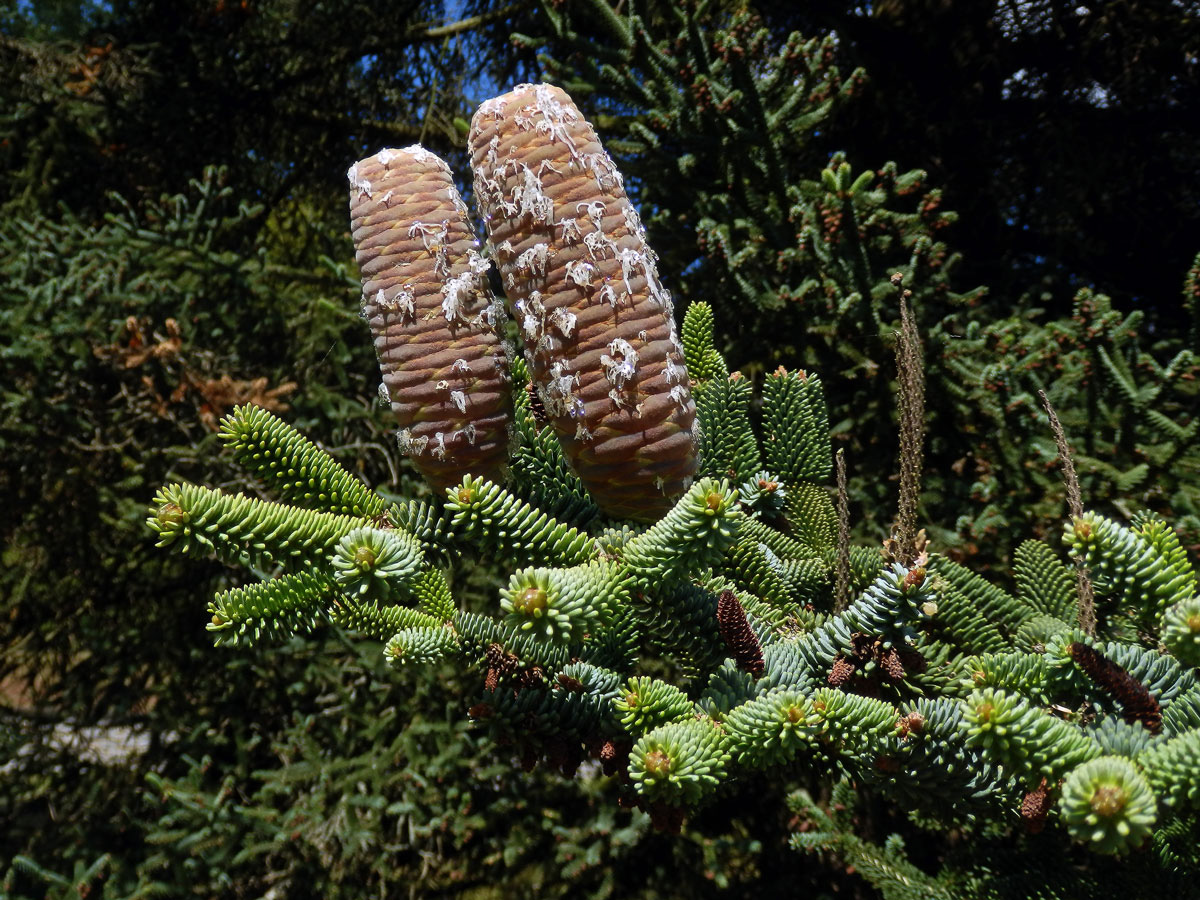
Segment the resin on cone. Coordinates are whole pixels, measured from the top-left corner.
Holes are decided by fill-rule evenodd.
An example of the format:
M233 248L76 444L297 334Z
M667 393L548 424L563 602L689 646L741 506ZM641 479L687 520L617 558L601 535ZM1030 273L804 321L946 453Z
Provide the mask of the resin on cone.
M481 256L466 208L443 161L419 145L399 150L386 149L353 165L349 171L352 234L363 286L363 309L373 334L385 387L400 427L399 444L434 488L452 487L468 473L502 483L507 459L512 410L508 361L501 334L506 318L503 304L492 295L487 280L488 263Z
M622 179L591 127L563 90L543 84L522 86L484 103L473 118L469 139L477 200L488 228L490 244L522 336L531 374L548 416L570 461L601 509L609 515L651 521L660 518L690 485L698 466L694 405L669 293L659 283L653 252L646 245L643 227L624 190Z

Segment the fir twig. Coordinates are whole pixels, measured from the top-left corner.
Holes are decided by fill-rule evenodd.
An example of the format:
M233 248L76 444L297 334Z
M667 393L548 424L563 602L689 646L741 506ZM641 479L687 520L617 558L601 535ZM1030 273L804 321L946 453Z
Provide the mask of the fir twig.
M848 497L844 456L844 451L840 448L835 455L837 496L837 510L838 522L835 597L834 612L839 613L844 612L850 601L850 551Z
M1064 480L1067 490L1068 505L1072 518L1078 520L1084 515L1079 482L1074 467L1072 453L1063 428L1044 390L1039 390L1038 395L1047 413L1052 432L1054 436L1062 466ZM1094 591L1087 568L1081 559L1076 559L1076 577L1079 600L1078 623L1081 629L1090 636L1096 635L1096 620Z
M916 544L916 523L923 459L924 411L924 371L923 350L909 303L912 292L902 287L903 277L901 273L894 273L890 282L897 288L900 310L901 327L896 346L900 440L899 468L900 488L897 520L892 532L900 553L899 561L910 568L921 551Z

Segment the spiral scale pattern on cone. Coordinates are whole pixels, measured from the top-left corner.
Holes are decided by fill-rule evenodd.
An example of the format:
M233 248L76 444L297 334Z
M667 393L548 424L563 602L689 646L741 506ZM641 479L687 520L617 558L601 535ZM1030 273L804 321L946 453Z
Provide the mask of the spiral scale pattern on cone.
M694 428L695 410L669 293L662 288L638 215L626 196L621 177L589 125L563 90L545 84L520 86L483 104L474 117L469 138L476 196L489 230L489 240L524 341L531 374L549 418L569 459L599 506L609 515L651 521L658 519L690 485L698 465Z
M453 486L468 472L501 483L507 458L512 411L508 359L500 336L506 317L503 304L494 298L487 284L488 263L481 256L466 208L443 161L419 145L399 150L387 149L356 163L348 170L352 233L363 286L363 308L372 333L390 403L400 425L399 442L424 477L437 489Z

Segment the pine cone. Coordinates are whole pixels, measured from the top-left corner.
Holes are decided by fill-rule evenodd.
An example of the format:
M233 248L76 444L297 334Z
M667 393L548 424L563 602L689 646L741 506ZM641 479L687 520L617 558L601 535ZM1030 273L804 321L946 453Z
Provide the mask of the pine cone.
M400 150L384 150L355 164L349 169L352 233L363 284L363 308L375 340L385 386L401 428L400 443L421 473L437 490L452 486L468 473L502 483L512 418L508 363L500 337L505 318L503 305L492 297L486 278L488 263L476 252L477 241L447 164L421 146L415 146Z
M649 521L658 520L690 485L698 465L694 428L695 410L669 295L659 284L653 253L646 245L642 226L623 189L621 178L590 126L564 91L548 85L525 85L483 104L473 119L470 140L476 195L489 230L489 242L522 332L531 375L564 451L599 506L609 515Z
M741 669L759 678L764 673L764 661L760 642L748 621L743 608L733 590L724 590L719 594L716 615L720 634L731 654Z
M1108 692L1122 704L1122 718L1128 723L1141 722L1150 734L1159 734L1162 730L1162 709L1157 700L1143 684L1131 675L1122 667L1097 650L1081 642L1074 642L1067 647L1068 654L1090 679Z

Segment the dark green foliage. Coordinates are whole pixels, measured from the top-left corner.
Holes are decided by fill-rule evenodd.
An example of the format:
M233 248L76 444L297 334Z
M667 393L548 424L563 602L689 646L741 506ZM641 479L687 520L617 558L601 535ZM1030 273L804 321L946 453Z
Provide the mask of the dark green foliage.
M981 576L947 558L935 556L930 561L930 571L949 582L962 596L971 609L1009 635L1034 613L1032 607L1021 599L1015 598L1002 589L990 583Z
M687 582L664 594L659 594L651 600L641 601L635 598L634 604L645 624L645 636L650 643L670 655L675 656L703 671L717 665L725 657L726 649L720 639L716 625L716 613L717 597L713 592L695 583Z
M1102 294L1085 289L1076 295L1071 318L1050 319L1037 309L978 328L967 325L961 338L945 343L945 365L956 376L946 387L964 403L961 427L981 436L977 453L988 462L976 465L972 493L983 502L973 521L961 523L976 541L1016 520L1038 523L1055 519L1062 509L1064 490L1052 463L1056 452L1035 392L1044 389L1061 419L1072 446L1083 492L1093 509L1117 503L1129 510L1141 507L1166 511L1183 534L1195 534L1200 505L1195 486L1199 462L1195 453L1196 359L1175 340L1152 339L1141 311L1123 314Z
M1049 546L1042 541L1026 540L1015 550L1013 568L1018 588L1018 593L1024 603L1043 615L1070 622L1076 621L1077 613L1077 601L1075 575L1069 567L1060 561Z
M791 842L796 849L810 852L821 850L834 852L855 868L871 884L881 890L885 900L917 900L927 898L950 900L955 896L949 885L922 872L906 859L902 840L890 840L886 846L878 846L862 839L849 830L848 825L814 803L807 793L799 792L789 797L789 806L809 822L811 829L792 835ZM842 800L847 791L843 790L838 800Z

